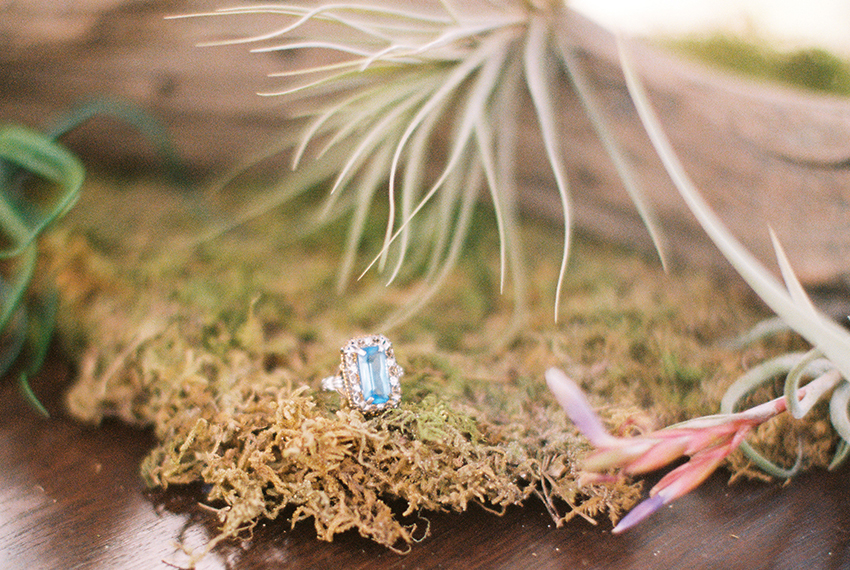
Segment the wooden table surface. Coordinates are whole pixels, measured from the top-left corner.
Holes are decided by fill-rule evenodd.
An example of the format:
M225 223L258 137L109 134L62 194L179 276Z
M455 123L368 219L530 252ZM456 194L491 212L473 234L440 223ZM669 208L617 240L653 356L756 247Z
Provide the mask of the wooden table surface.
M198 569L277 569L324 568L367 569L467 568L746 569L850 569L850 496L846 468L834 473L810 473L785 486L747 482L728 487L725 474L716 474L700 490L676 502L633 531L618 537L611 535L608 523L595 527L580 519L556 529L543 507L536 501L498 517L478 508L464 514L429 514L431 536L401 556L347 532L332 543L318 542L308 520L291 529L285 521L272 521L259 525L251 538L222 545L198 564ZM198 505L199 488L187 488L158 492L146 490L137 467L154 440L148 432L112 422L96 428L80 424L62 415L60 393L68 378L68 367L56 356L34 386L54 415L46 421L30 409L7 380L0 388L0 564L0 569L81 569L164 570L187 560L176 544L200 547L215 531L215 517Z

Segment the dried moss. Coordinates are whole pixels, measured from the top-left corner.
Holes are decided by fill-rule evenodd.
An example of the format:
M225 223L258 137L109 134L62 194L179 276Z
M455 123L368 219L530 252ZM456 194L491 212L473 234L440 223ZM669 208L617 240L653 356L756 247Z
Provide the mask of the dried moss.
M552 323L551 310L560 239L546 229L529 225L524 230L527 247L538 252L530 269L530 314L506 348L490 349L512 320L512 300L480 282L497 283L498 255L496 224L485 214L479 215L475 242L452 279L423 314L389 331L374 329L382 319L418 295L416 284L387 288L371 275L339 295L332 295L341 229L330 229L307 240L290 239L303 214L270 215L197 248L183 245L208 224L203 213L225 206L210 201L194 202L143 180L117 194L108 183L93 183L62 231L45 242L45 257L63 292L59 328L69 351L79 362L79 376L66 397L69 410L76 418L97 423L108 416L153 428L157 443L141 467L148 484L163 487L199 482L206 485L208 502L222 520L218 541L247 532L262 518L289 517L293 524L310 518L323 541L348 529L400 551L428 532L410 518L430 510L464 510L474 503L496 511L538 496L560 524L575 516L616 519L638 499L640 484L625 481L607 486L578 484L576 464L588 449L547 392L542 376L548 366L559 365L587 387L615 430L648 428L715 411L724 389L740 372L741 354L720 348L718 342L744 330L760 317L744 289L692 271L666 276L652 259L579 239L565 288L563 319ZM339 348L347 338L363 332L389 333L406 371L402 408L370 418L342 406L337 395L319 391L320 379L338 366ZM138 223L138 203L150 205L145 221ZM458 299L467 299L474 311L458 310Z
M209 485L208 502L217 506L222 527L216 542L248 530L261 518L275 518L289 508L292 524L312 517L319 539L331 540L335 534L354 528L363 536L399 550L413 541L415 534L403 518L423 510L466 510L472 502L496 509L521 503L533 493L540 494L559 524L577 515L592 517L605 512L614 520L638 498L639 485L624 482L610 487L577 486L575 467L577 457L587 449L583 441L566 427L564 415L550 402L529 406L535 417L513 416L511 424L485 420L487 413L459 401L449 401L431 390L448 380L434 368L413 378L407 400L400 408L372 418L340 406L335 395L318 394L309 386L294 387L292 372L278 367L268 370L250 353L235 347L218 356L195 346L202 332L185 322L150 334L146 332L120 350L111 365L99 371L87 366L68 396L68 406L75 416L93 421L114 415L133 423L153 425L159 443L142 464L142 474L149 485L162 487L199 482ZM461 386L454 387L476 401L484 394L471 383ZM404 501L406 508L400 515L388 504L391 499ZM241 331L258 326L251 314ZM511 389L502 399L522 396ZM231 344L220 337L220 346Z

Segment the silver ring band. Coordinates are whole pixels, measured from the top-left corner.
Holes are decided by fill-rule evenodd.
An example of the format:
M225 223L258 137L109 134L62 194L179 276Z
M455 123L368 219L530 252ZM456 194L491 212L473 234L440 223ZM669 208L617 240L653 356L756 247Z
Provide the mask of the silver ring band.
M343 388L343 378L339 375L326 377L322 380L321 385L322 389L326 391L335 391L340 392Z

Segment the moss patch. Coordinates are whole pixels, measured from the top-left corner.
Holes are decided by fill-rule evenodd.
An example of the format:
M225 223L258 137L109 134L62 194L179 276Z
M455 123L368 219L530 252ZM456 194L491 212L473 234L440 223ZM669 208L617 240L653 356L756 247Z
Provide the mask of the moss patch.
M755 78L773 81L808 90L850 96L850 63L820 48L810 48L791 51L782 51L771 47L763 42L751 41L726 35L714 35L705 38L699 37L692 37L664 42L668 46L685 55L697 58L713 65Z
M640 484L628 481L607 485L579 485L578 465L587 447L545 389L543 372L557 365L584 385L615 431L647 429L715 411L724 389L741 373L741 363L774 352L790 341L760 345L743 354L721 348L720 342L743 331L762 317L744 288L694 271L665 275L655 260L579 238L573 254L559 323L551 315L561 239L548 227L530 224L522 229L530 260L529 308L514 333L504 336L516 320L512 298L498 294L498 253L496 223L485 213L478 214L476 235L449 283L423 312L390 330L381 330L380 322L418 297L417 281L387 288L371 273L339 294L334 293L342 225L299 240L305 209L269 214L207 243L189 246L230 196L195 200L151 182L137 181L117 193L109 182L94 181L62 230L45 242L45 259L62 292L59 328L69 351L79 361L79 374L66 399L73 416L96 423L109 416L153 428L158 443L142 465L142 475L151 486L165 487L197 482L206 484L208 504L219 513L222 534L211 544L247 531L261 519L287 514L293 523L311 518L319 538L326 540L347 529L401 551L422 535L409 527L409 516L428 510L465 510L473 502L495 510L539 496L559 525L575 516L616 519L638 499ZM367 332L388 333L404 370L402 408L370 418L344 407L336 394L320 392L320 380L338 367L339 347L350 337Z

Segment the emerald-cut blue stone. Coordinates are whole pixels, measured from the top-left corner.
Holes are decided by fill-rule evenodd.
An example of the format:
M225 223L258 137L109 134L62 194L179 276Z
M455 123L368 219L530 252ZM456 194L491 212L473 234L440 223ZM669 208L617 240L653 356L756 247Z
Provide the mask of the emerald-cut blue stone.
M379 346L372 345L363 347L357 356L357 364L360 383L364 400L377 405L384 404L391 398L391 388L386 351Z

